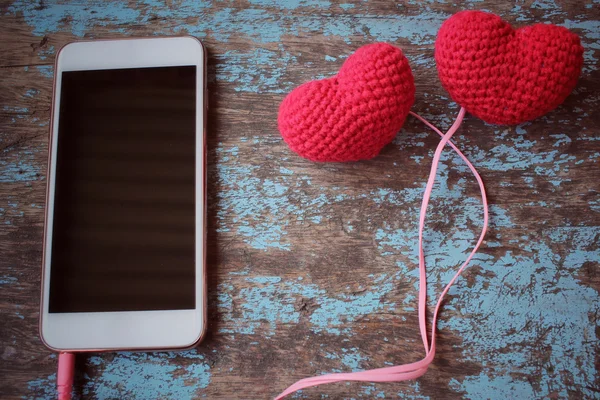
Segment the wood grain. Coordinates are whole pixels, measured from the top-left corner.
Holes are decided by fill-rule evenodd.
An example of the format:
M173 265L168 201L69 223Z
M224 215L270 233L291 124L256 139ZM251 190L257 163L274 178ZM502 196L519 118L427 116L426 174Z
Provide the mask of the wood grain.
M410 60L417 87L415 110L442 128L448 128L458 109L438 82L433 55L434 36L443 20L461 9L487 9L517 26L539 22L562 24L580 35L586 54L584 70L574 93L558 108L540 119L514 127L491 126L468 116L455 141L481 172L492 204L492 221L484 248L447 299L440 328L438 354L428 373L416 382L335 384L306 390L297 398L446 398L596 398L600 392L599 322L600 198L598 167L600 160L599 6L591 1L443 2L229 0L225 1L0 1L0 252L0 398L54 398L56 357L40 343L37 330L52 64L59 48L72 40L182 34L189 33L202 39L209 50L209 162L209 334L197 349L180 353L89 354L78 358L77 396L83 398L269 399L300 378L328 372L358 370L415 361L423 357L415 309L417 210L438 138L417 121L410 118L396 139L373 160L349 164L315 164L295 156L280 138L276 122L278 105L288 91L305 81L333 75L357 47L380 40L399 45ZM472 244L482 221L477 187L466 166L448 151L444 157L428 218L426 248L431 296L439 293Z

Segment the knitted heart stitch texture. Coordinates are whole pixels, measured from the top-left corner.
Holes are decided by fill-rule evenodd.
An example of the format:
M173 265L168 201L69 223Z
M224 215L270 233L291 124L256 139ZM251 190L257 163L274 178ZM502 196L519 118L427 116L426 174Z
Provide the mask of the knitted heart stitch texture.
M399 48L383 43L376 43L359 48L343 65L337 75L331 78L308 82L293 90L283 101L279 109L278 126L283 138L290 148L301 156L313 161L330 162L356 161L375 157L385 145L392 141L404 123L414 101L415 88L414 81L407 59Z
M515 124L534 119L547 113L561 104L574 88L581 71L583 60L583 50L578 36L563 27L545 24L538 24L514 30L509 24L496 15L478 11L461 11L445 21L439 31L435 46L435 58L440 80L453 99L471 113L489 123L502 124Z

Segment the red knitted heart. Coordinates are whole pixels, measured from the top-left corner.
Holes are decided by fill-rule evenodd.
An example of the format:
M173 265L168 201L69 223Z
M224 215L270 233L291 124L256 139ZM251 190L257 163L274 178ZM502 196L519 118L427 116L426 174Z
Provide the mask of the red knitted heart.
M376 43L359 48L343 65L337 75L332 78L308 82L293 90L283 101L279 110L278 125L283 138L290 148L301 156L314 161L329 162L353 161L374 158L385 145L390 143L402 126L414 101L415 88L414 81L408 62L400 49L385 43Z
M435 45L435 57L440 80L453 99L471 113L489 123L502 124L516 124L542 116L562 103L574 88L581 71L583 60L583 49L577 36L565 28L546 24L538 24L515 30L506 22L496 15L478 11L464 11L456 14L442 24Z

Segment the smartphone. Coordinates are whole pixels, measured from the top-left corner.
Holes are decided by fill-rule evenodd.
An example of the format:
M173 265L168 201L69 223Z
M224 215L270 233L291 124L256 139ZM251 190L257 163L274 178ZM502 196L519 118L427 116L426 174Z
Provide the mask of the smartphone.
M43 259L40 331L43 342L51 349L61 351L181 349L192 347L200 341L206 329L205 236L206 211L205 164L206 82L205 51L202 43L190 36L146 39L104 40L71 43L61 49L56 60L49 148L49 160Z

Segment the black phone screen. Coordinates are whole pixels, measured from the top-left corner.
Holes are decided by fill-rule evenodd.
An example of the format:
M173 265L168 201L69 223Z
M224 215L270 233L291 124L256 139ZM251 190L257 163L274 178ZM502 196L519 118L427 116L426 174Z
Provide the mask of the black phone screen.
M51 251L49 313L195 309L195 169L196 123L196 66L165 67L76 71L62 72Z

